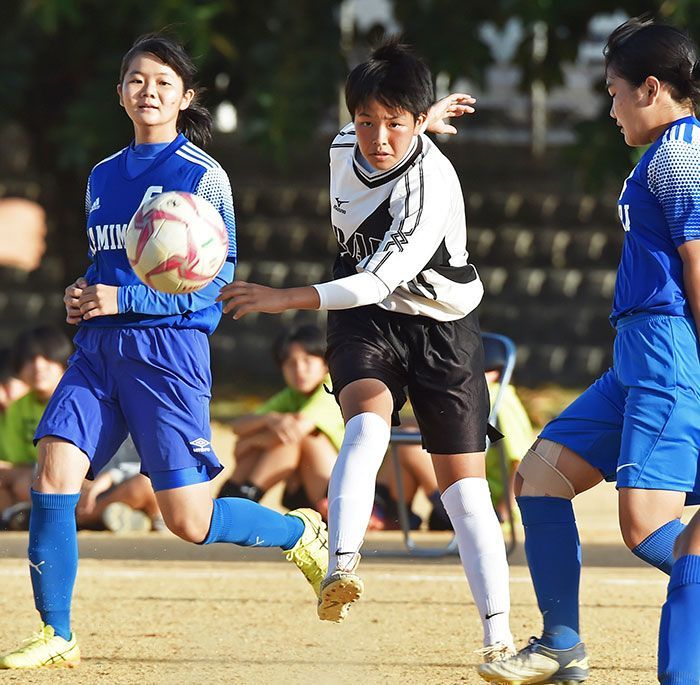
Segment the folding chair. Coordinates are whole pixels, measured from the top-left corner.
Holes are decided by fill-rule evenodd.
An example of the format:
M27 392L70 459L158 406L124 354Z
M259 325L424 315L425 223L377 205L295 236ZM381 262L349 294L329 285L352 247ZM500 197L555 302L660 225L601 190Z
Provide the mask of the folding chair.
M404 444L421 444L421 432L392 429L390 445L396 480L398 500L397 504L399 522L403 535L406 551L398 554L427 557L439 557L457 553L457 541L454 535L447 545L439 547L417 545L412 538L408 514L409 508L405 500L403 480L397 446ZM483 332L482 336L488 368L500 368L499 389L492 403L488 421L498 428L498 415L504 392L512 377L516 358L516 349L513 341L504 335ZM517 544L513 513L511 505L510 470L502 445L496 444L499 448L501 475L504 485L504 492L511 532L510 538L507 543L507 555L511 553ZM487 450L490 443L487 437Z

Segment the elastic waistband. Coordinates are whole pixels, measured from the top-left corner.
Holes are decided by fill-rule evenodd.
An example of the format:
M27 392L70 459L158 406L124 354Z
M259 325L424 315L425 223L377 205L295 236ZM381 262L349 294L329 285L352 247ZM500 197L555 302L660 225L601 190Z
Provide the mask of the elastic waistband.
M631 326L634 326L653 321L676 320L691 320L692 324L692 318L685 316L669 314L640 313L625 316L617 320L615 327L617 331L619 331Z

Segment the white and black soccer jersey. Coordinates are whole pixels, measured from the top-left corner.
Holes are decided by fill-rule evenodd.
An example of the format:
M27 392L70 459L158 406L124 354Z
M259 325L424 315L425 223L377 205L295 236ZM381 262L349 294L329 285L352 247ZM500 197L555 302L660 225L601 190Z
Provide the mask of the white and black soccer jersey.
M377 306L389 311L427 316L440 321L456 320L465 316L476 308L483 296L483 287L476 270L468 261L466 221L462 192L456 172L450 162L425 135L416 136L403 161L390 170L369 172L360 161L354 127L351 123L337 135L330 148L330 168L331 220L340 248L333 270L336 279L366 271L379 278L391 294Z

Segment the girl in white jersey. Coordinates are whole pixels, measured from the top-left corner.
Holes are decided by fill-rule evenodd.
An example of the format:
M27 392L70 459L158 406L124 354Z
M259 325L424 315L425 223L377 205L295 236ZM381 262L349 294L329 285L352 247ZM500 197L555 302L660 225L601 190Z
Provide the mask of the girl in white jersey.
M484 289L468 258L464 206L459 181L453 167L422 131L455 131L440 120L472 110L469 96L451 96L434 106L430 70L407 47L391 42L375 50L369 60L352 70L346 85L346 103L354 121L343 129L331 144L331 216L339 247L333 281L302 288L274 289L239 281L221 289L224 310L239 318L253 311L276 313L291 309L329 309L328 356L334 391L346 421L345 437L329 486L329 567L318 604L319 619L339 622L363 591L363 583L356 573L360 550L371 513L377 471L386 453L392 422L409 392L427 451L431 452L442 497L456 534L461 558L484 628L484 658L490 662L513 652L509 622L508 569L501 530L491 502L484 467L489 400L483 372L483 353L476 311Z

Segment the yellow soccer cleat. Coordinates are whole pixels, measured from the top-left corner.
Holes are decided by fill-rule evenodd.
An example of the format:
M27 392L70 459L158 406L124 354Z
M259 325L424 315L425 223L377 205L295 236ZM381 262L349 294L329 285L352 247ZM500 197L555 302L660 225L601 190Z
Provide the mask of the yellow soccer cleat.
M364 591L364 585L362 579L354 572L360 560L360 553L355 553L349 565L342 569L338 569L322 581L317 610L318 619L339 623L346 617L352 604L359 599Z
M26 640L24 645L16 650L0 657L0 669L29 669L47 667L74 667L80 664L80 650L74 633L69 641L55 635L53 626L43 625L41 630Z
M320 596L321 583L327 572L328 566L328 541L326 526L318 512L308 507L290 511L287 515L299 518L304 524L304 532L293 548L284 551L286 558L297 566L314 589L316 596Z

